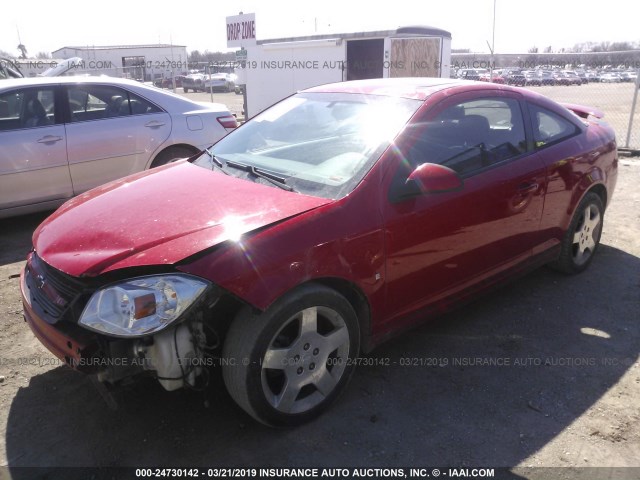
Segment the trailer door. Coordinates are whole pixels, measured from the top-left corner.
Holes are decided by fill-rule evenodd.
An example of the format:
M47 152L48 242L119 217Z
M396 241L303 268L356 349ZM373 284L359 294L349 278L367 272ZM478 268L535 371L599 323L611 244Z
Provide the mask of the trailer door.
M388 77L441 77L441 39L438 37L413 37L411 38L390 38L390 61L385 65L388 69Z
M378 39L350 40L347 41L347 81L356 80L383 78L384 68L384 38L376 38Z

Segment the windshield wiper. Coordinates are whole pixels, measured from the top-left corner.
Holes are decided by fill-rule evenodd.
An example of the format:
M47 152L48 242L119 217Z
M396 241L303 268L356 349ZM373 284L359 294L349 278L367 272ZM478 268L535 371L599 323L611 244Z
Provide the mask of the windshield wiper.
M218 167L220 171L226 175L231 175L230 173L225 170L224 169L224 165L207 147L203 150L209 155L212 162L212 168L214 165Z
M277 175L271 173L257 168L257 167L236 162L232 161L227 161L226 165L235 168L245 171L255 176L266 180L282 189L292 192L297 192L295 189L286 183L286 179Z

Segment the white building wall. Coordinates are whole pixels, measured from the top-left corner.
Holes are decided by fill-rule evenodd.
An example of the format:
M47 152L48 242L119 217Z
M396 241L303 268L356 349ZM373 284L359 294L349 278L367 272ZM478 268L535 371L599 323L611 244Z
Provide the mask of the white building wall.
M85 62L85 72L77 72L114 76L128 76L127 71L123 66L123 57L144 57L146 80L152 80L159 77L171 76L172 72L176 74L182 74L188 72L188 58L186 46L179 46L159 45L157 46L103 47L87 47L79 48L67 47L57 50L52 54L57 58L81 57Z
M339 82L343 80L343 68L346 57L346 43L339 39L332 40L306 41L256 45L247 49L246 80L247 86L247 101L249 118L254 116L277 101L303 89L328 83Z

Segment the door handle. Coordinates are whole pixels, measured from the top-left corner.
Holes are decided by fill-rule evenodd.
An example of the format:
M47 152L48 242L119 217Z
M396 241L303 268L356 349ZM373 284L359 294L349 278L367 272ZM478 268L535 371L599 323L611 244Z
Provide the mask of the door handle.
M52 143L60 141L64 138L60 136L47 135L37 140L38 143Z
M534 182L535 183L527 183L521 184L518 188L518 192L521 193L530 193L534 192L538 190L539 186L538 184Z
M155 121L151 121L145 124L145 127L151 128L158 127L165 125L165 123L163 122L158 121L154 120Z

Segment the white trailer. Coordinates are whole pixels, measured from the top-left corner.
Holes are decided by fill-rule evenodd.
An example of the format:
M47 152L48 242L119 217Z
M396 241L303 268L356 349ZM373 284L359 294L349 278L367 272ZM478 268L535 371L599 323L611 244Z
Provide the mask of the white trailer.
M236 71L238 78L237 83L245 85L247 118L251 117L278 101L302 89L328 83L360 79L399 77L450 77L451 33L440 29L421 26L417 27L403 27L396 30L367 32L262 40L246 48L246 61Z

